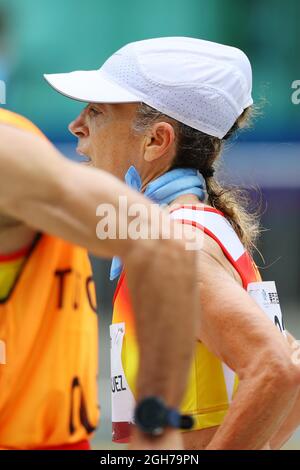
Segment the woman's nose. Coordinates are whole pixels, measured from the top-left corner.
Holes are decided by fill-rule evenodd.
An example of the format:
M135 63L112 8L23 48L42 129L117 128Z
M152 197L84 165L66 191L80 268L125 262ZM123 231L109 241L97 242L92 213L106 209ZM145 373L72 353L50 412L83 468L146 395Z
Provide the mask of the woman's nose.
M89 134L88 128L85 122L85 119L84 110L76 119L69 124L68 128L69 130L74 136L79 137L87 137Z

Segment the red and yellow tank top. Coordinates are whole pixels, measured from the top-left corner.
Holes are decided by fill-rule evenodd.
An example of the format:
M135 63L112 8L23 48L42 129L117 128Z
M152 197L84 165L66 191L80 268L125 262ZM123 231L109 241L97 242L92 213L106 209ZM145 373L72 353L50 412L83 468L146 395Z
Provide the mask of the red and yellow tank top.
M135 385L138 366L138 346L135 331L135 319L126 282L126 276L123 271L116 290L114 301L113 318L111 328L112 410L113 440L117 442L127 442L130 434L130 425L133 421L133 414L136 390ZM225 416L238 384L238 379L235 373L217 357L208 350L204 344L199 341L196 345L196 349L191 369L187 389L181 407L182 413L193 415L195 422L194 430L207 428L221 424ZM200 207L194 206L182 206L171 212L171 217L185 224L189 224L202 230L219 244L224 254L239 274L246 290L249 283L261 280L259 273L253 261L230 224L221 212L207 206Z
M0 366L0 448L9 449L22 449L70 446L88 439L96 427L100 415L97 403L98 339L95 292L90 265L86 251L54 237L43 235L35 244L7 298L0 303L0 335L4 360Z
M20 271L26 259L26 257L30 251L30 246L28 246L8 255L2 255L0 252L0 302L6 299Z

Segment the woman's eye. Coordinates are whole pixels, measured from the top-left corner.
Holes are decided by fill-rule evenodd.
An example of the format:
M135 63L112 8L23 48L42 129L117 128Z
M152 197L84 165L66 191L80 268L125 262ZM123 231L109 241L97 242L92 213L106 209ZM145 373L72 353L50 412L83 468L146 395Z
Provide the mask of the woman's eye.
M91 112L89 113L95 116L101 114L101 111L95 108L90 108L89 112Z

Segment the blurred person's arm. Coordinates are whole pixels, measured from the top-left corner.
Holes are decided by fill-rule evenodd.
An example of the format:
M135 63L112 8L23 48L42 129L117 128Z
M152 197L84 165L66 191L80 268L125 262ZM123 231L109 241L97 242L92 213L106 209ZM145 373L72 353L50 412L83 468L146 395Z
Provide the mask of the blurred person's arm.
M162 397L168 406L179 407L184 392L195 342L195 326L197 311L194 257L193 253L186 251L183 241L174 239L146 240L133 240L128 236L124 239L111 239L99 240L96 235L96 207L102 204L110 205L116 215L116 234L121 224L127 228L131 221L127 211L132 204L140 203L145 209L139 220L141 229L148 230L154 224L158 224L158 233L162 236L162 219L169 223L169 215L150 203L146 198L130 189L114 177L102 171L82 166L67 160L48 142L35 136L0 124L0 211L21 221L34 228L63 238L86 248L97 256L111 257L118 254L126 266L127 277L136 316L136 324L141 354L138 382L138 399L151 395ZM169 448L182 446L179 432L170 431L168 442L161 445ZM119 206L119 195L127 196L127 207ZM132 445L138 444L141 436L137 433ZM147 447L151 448L152 443L148 442ZM152 217L150 221L150 206ZM180 285L180 289L173 288Z
M300 381L300 370L292 364L290 349L284 337L265 314L231 274L224 267L222 249L205 234L205 245L199 256L199 282L201 301L201 312L198 338L239 376L238 388L224 420L209 444L207 449L261 449L266 446L287 415L296 396Z
M33 229L27 226L21 221L15 219L15 218L0 213L0 255L8 255L17 251L27 246L31 245L36 235L36 230Z
M291 409L290 412L282 424L279 429L271 439L270 444L271 449L279 449L289 440L300 425L300 388L299 386L297 396ZM295 359L299 361L298 365L300 371L299 350L299 345L297 351L294 346L297 346L297 342L293 336L289 332L287 334L288 341L291 347L291 354L295 354Z

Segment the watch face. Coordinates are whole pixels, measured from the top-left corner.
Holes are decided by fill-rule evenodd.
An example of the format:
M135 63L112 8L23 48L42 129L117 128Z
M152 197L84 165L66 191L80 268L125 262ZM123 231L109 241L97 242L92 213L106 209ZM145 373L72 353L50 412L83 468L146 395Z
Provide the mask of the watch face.
M138 406L136 410L135 419L136 424L145 432L157 435L162 433L164 428L167 423L167 409L164 404L160 399L154 397L152 398L148 398L142 401Z

